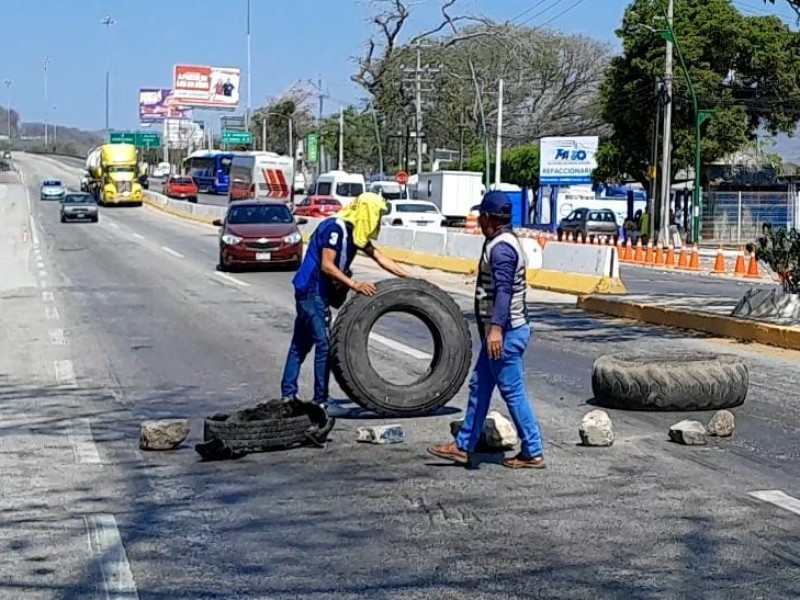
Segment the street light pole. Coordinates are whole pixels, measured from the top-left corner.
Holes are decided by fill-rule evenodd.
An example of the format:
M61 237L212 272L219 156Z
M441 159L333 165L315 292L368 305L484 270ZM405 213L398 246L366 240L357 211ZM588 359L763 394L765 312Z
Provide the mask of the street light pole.
M105 81L105 129L106 141L110 140L110 119L109 115L110 81L110 45L107 38L106 66ZM110 33L110 28L115 22L112 17L106 15L101 22L106 28Z
M247 0L246 39L247 37L247 88L246 123L246 130L250 131L251 103L251 40L250 17L251 12L250 9L250 0Z
M11 109L11 89L13 84L13 80L7 79L3 82L7 89L7 125L8 145L8 149L11 150Z
M47 107L48 101L48 66L51 61L49 57L45 54L43 63L44 75L44 94L45 104ZM44 145L46 150L48 143L48 118L49 112L47 109L45 112L44 135Z
M666 39L665 81L666 95L668 102L664 108L664 124L662 146L662 167L661 198L661 219L658 242L663 246L667 245L669 238L669 221L671 198L671 154L673 82L673 35ZM672 27L674 11L674 0L668 0L665 17L668 30L672 31Z
M56 112L57 108L54 104L53 109L53 145L54 151L57 150L57 125Z

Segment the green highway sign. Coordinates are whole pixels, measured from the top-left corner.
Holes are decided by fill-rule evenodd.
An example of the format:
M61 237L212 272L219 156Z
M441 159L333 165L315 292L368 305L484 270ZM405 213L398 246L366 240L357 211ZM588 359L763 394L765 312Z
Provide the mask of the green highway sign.
M319 159L319 135L315 133L307 135L307 144L306 142L307 149L306 151L308 163L317 163Z
M251 145L253 140L251 133L244 131L236 131L226 130L222 132L221 142L225 144L236 145Z
M111 132L109 143L114 144L132 144L140 148L156 148L161 146L161 138L158 133L140 132Z

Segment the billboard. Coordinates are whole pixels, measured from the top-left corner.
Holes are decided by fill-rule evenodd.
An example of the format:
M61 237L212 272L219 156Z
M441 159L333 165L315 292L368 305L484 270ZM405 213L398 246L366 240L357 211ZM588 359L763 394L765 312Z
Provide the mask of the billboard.
M587 185L592 183L592 174L597 166L596 157L599 141L598 136L584 136L580 137L549 137L540 139L540 185L549 186Z
M141 123L150 123L163 122L166 118L185 119L190 117L190 109L178 104L174 96L173 90L161 88L144 88L139 90L138 95L139 119Z
M239 102L240 69L234 68L182 65L175 65L174 70L173 85L175 97L182 105L215 109L235 109Z

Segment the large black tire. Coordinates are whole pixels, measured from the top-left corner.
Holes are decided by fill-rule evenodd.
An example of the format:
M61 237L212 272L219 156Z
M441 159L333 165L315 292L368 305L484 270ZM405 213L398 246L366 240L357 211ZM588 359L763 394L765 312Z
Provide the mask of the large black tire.
M602 407L632 410L667 411L694 411L713 410L736 407L744 403L748 392L749 374L746 365L739 356L724 354L720 355L693 353L658 356L608 355L602 356L595 361L592 376L592 387L596 403Z
M311 421L307 415L277 419L253 421L227 421L218 419L228 415L220 415L216 417L206 418L204 425L204 440L209 441L213 439L221 440L232 450L236 452L257 452L290 447L303 444L306 440L306 434L312 425Z
M472 344L469 327L459 307L448 294L426 281L415 279L393 279L377 282L375 296L354 295L343 305L336 318L331 332L330 359L331 370L342 391L357 404L380 415L401 417L429 414L447 404L461 388L470 369ZM402 312L416 316L426 325L433 339L433 358L427 372L417 381L408 385L397 385L383 379L368 360L368 340L371 329L379 318L389 312Z

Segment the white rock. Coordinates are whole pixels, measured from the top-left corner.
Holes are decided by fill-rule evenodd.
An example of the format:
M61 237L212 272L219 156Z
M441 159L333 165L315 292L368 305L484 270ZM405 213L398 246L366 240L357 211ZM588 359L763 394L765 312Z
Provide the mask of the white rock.
M357 441L360 442L378 444L401 443L405 441L405 435L402 426L398 424L391 424L389 425L367 427L361 427L357 429Z
M584 446L611 446L615 440L614 435L612 422L610 417L605 410L596 409L589 412L583 418L579 430L581 441Z
M515 425L498 411L491 411L487 416L479 441L478 448L482 450L507 450L514 447L519 441L518 435ZM455 438L458 434L464 419L455 420L450 423L451 433Z
M170 450L177 447L188 437L190 430L190 425L188 419L166 419L162 420L155 420L143 422L140 427L140 448L144 450Z
M733 413L727 410L718 410L711 418L707 427L709 435L723 437L728 437L732 435L735 428L735 418Z
M669 430L669 438L674 442L686 445L705 445L707 442L707 432L705 426L700 421L694 420L684 420L671 426Z

